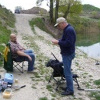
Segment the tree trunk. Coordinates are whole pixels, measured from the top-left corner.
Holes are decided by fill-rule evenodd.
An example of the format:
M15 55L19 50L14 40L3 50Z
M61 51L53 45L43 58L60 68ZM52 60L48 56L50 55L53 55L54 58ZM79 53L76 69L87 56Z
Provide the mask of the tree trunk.
M50 0L50 20L52 24L53 21L53 0Z
M66 18L66 20L69 13L70 8L70 4L69 2L68 7L64 15L64 18Z
M59 4L59 0L56 0L56 4L55 13L55 23L57 18L58 18L58 14Z

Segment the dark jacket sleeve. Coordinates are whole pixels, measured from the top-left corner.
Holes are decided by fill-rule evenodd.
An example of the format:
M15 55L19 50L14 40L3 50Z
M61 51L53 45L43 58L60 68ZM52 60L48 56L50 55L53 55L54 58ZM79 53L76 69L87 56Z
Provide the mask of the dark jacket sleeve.
M66 30L63 35L62 37L63 38L59 40L58 44L62 47L71 47L69 46L73 45L73 44L75 40L75 38L74 31L70 29L68 30Z

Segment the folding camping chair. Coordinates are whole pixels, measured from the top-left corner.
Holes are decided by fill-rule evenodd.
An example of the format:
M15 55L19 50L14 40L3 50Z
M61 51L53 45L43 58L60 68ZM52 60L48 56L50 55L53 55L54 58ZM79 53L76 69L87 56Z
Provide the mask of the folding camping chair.
M24 61L15 61L17 60L13 58L13 68L19 69L18 70L22 73L23 73Z
M50 59L47 63L46 66L46 67L50 67L54 70L53 71L50 77L49 81L50 83L51 79L54 79L56 81L57 85L56 90L58 90L58 88L62 81L66 80L65 79L63 68L63 63L58 60L52 52L53 57L54 55L55 60ZM77 87L79 90L80 87L77 79L78 77L78 75L77 74L73 74L73 80L77 83ZM56 77L60 77L60 80L57 80Z
M12 58L12 54L10 46L10 45L9 41L6 45L4 52L4 69L8 72L9 71L13 72L13 68L17 68L21 73L23 73L24 61L16 61L16 59L14 58Z

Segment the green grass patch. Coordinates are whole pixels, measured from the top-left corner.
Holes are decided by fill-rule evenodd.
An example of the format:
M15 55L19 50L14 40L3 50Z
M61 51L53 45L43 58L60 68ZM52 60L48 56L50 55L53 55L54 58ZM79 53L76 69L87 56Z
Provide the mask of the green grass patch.
M34 76L37 78L40 78L39 74L36 72L34 72Z
M4 44L5 44L9 41L10 33L12 32L5 27L0 24L0 52L2 55L0 57L0 65L2 65L3 61L3 51L5 47Z
M95 80L94 83L96 85L100 85L100 78L99 80Z
M89 96L94 98L96 98L92 100L100 100L100 93L98 92L91 92Z
M55 100L53 97L51 100Z
M40 28L42 30L52 35L53 36L54 36L51 31L49 31L44 23L45 22L41 19L43 18L34 18L29 22L33 31L35 32L34 26L36 26Z
M52 86L51 85L48 85L45 87L49 90L47 91L52 91Z
M89 34L77 34L77 38L76 43L77 46L87 46L100 42L100 33L95 34L97 33L93 34L95 35L91 34L93 35Z
M2 26L1 24L0 27L0 43L5 43L6 44L9 40L10 35L11 31L7 29L7 28Z
M53 93L52 95L51 93L52 97L56 97L56 94Z
M34 18L36 19L32 19L30 22L30 26L31 24L33 31L34 29L34 25L35 25L40 28L40 29L44 31L49 32L44 24L44 23L41 18Z
M46 97L41 97L43 98L39 98L39 100L48 100L48 98Z
M50 80L50 76L45 76L45 80L48 81Z
M5 44L9 41L10 33L11 35L11 30L10 29L15 27L15 17L13 13L0 5L0 53L4 54L3 53L3 51L5 47L4 44ZM1 55L0 58L0 66L3 62L3 55ZM8 28L9 28L9 29L8 30Z
M13 13L9 10L5 8L0 5L0 20L2 20L3 26L15 27L15 17Z

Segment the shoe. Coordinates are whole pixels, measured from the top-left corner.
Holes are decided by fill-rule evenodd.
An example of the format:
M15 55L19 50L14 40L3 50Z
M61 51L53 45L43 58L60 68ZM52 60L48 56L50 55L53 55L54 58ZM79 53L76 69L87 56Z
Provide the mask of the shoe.
M66 91L61 93L61 95L66 96L70 95L74 95L74 92L68 91L69 90Z

